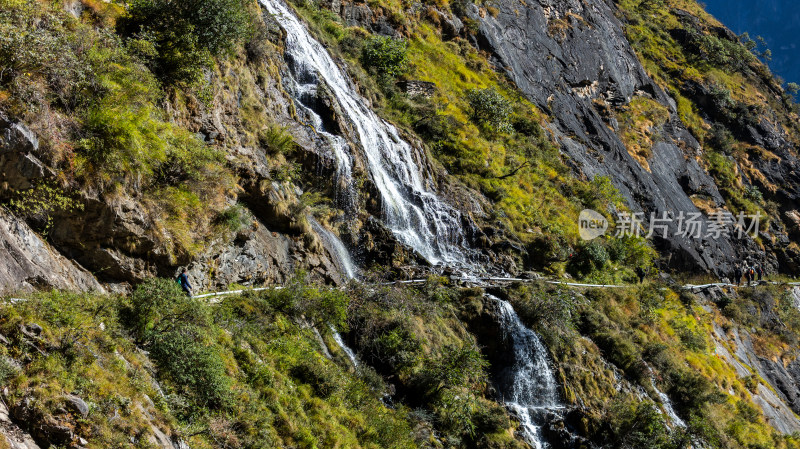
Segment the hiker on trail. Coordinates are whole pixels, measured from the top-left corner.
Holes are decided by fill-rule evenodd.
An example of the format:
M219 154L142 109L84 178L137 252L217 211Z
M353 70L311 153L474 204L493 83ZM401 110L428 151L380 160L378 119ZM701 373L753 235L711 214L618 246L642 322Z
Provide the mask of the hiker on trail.
M190 297L192 296L192 287L189 282L186 268L183 268L180 275L175 279L181 286L184 292Z
M646 270L642 267L637 267L636 272L637 275L639 279L639 283L642 284L647 274Z
M734 272L733 276L734 282L738 288L740 286L743 273L742 272L742 268L741 270L740 266L736 265L734 268Z
M747 282L747 286L749 286L752 284L754 275L754 271L752 267L747 267L745 271Z
M759 282L762 281L764 272L761 266L760 265L756 265L755 269L757 276L757 278Z

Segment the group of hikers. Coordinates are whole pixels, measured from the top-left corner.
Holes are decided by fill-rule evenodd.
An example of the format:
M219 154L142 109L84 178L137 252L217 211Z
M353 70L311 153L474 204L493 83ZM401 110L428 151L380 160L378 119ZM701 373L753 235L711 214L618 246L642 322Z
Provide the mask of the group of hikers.
M764 273L763 268L757 264L748 264L750 263L744 265L744 267L737 265L735 266L733 274L733 282L737 287L741 285L742 277L746 279L746 285L751 285L755 281L762 281Z

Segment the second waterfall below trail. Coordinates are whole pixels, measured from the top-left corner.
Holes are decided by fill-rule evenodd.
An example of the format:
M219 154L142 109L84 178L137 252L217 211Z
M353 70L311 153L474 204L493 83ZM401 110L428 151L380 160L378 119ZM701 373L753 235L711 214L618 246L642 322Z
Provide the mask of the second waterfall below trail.
M467 255L470 251L460 213L437 196L435 182L425 169L425 153L417 150L402 138L394 126L380 118L370 108L366 100L358 94L352 83L321 44L311 36L307 28L282 0L259 0L286 32L285 55L293 73L288 85L301 109L315 116L313 122L327 130L319 130L322 136L332 141L334 154L339 168L340 184L352 184L350 172L353 159L345 150L355 152L357 147L362 151L370 179L379 193L384 222L400 242L412 248L429 262L471 272L479 271L478 267L472 266ZM340 120L345 121L353 131L351 139L355 145L345 145L342 128L319 116L318 92L322 90L329 92L341 108Z
M339 237L323 226L315 219L310 214L307 218L313 229L319 236L322 240L323 246L328 252L339 270L346 280L355 279L358 274L358 269L349 252Z
M549 363L546 349L538 335L524 325L510 303L490 295L488 297L498 304L500 323L504 332L504 337L513 349L512 362L502 369L499 375L499 388L504 404L520 420L520 430L525 441L536 449L542 449L549 446L541 434L541 427L547 416L562 409L559 398L558 387Z
M333 338L337 344L347 356L354 368L358 368L359 364L356 356L354 351L350 347L346 345L341 335L335 328L331 327L331 331L333 332Z

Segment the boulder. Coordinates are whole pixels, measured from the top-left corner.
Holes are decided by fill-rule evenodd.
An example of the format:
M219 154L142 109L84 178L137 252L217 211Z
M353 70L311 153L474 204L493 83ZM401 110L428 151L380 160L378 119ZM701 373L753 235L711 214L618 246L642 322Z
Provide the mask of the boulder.
M429 98L436 93L436 86L434 83L430 82L414 80L405 80L397 82L397 85L400 90L412 97L420 97Z
M89 412L89 408L87 404L79 397L74 395L65 395L64 399L69 410L79 415L84 418L88 416Z

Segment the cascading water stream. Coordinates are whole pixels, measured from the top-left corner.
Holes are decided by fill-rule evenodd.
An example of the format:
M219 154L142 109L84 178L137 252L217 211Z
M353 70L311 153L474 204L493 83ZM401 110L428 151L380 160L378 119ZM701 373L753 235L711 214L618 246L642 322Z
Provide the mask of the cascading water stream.
M500 314L500 323L506 333L504 338L508 339L513 348L512 361L499 375L502 398L507 408L519 418L522 436L533 448L540 449L547 447L546 442L542 439L540 429L541 422L546 415L561 409L557 383L548 362L546 350L538 335L523 324L510 303L493 296L488 297L497 303Z
M653 388L656 392L659 397L663 410L665 414L669 419L672 425L683 428L686 428L686 422L678 416L673 407L671 401L668 396L657 387L654 379L651 377L651 383Z
M355 279L358 274L358 269L352 259L349 252L338 237L319 223L316 219L309 215L307 218L315 232L319 235L323 242L323 245L335 262L344 276L349 280ZM334 340L346 355L353 365L354 369L358 367L358 362L354 351L346 345L340 333L332 326L330 326Z
M358 269L351 256L350 253L339 238L329 230L324 227L315 219L310 214L307 218L313 229L319 236L322 239L323 245L328 252L343 275L348 279L355 279L358 274Z
M382 198L384 222L401 242L411 247L432 264L443 264L452 268L468 268L470 265L465 254L468 248L462 226L460 213L439 199L428 186L411 145L400 137L395 127L379 118L369 107L321 44L312 37L306 28L281 0L260 0L268 12L273 15L286 32L286 55L293 68L295 98L320 127L324 122L314 111L303 104L323 81L336 99L346 120L352 125L359 145L363 151L370 176ZM345 151L346 145L341 137L325 132L324 137L332 139L340 176L350 176L351 158Z
M358 368L359 364L356 356L354 351L349 347L345 343L340 333L335 330L335 328L331 328L333 335L334 339L339 346L347 356L354 368Z

